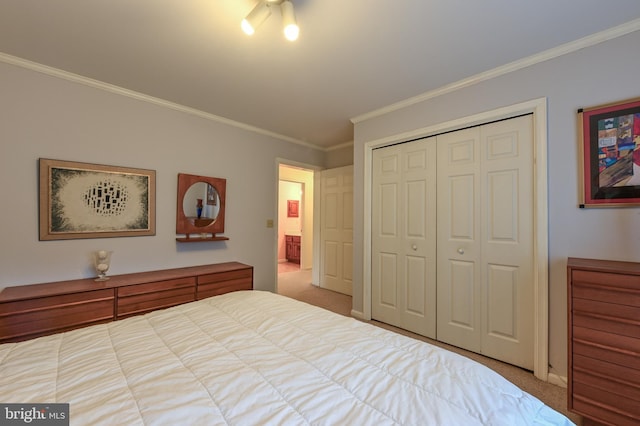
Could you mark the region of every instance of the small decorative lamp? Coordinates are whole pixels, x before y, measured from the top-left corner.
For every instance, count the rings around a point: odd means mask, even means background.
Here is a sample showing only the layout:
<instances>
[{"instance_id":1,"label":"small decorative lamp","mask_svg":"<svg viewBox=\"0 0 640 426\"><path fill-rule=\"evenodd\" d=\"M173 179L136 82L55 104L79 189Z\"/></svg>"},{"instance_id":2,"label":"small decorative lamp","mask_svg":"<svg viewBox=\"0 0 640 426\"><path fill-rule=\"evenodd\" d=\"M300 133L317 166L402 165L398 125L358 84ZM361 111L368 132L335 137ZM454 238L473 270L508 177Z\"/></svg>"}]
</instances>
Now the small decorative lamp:
<instances>
[{"instance_id":1,"label":"small decorative lamp","mask_svg":"<svg viewBox=\"0 0 640 426\"><path fill-rule=\"evenodd\" d=\"M109 279L106 274L110 266L110 260L112 251L99 250L94 253L94 266L99 276L94 281L105 281Z\"/></svg>"}]
</instances>

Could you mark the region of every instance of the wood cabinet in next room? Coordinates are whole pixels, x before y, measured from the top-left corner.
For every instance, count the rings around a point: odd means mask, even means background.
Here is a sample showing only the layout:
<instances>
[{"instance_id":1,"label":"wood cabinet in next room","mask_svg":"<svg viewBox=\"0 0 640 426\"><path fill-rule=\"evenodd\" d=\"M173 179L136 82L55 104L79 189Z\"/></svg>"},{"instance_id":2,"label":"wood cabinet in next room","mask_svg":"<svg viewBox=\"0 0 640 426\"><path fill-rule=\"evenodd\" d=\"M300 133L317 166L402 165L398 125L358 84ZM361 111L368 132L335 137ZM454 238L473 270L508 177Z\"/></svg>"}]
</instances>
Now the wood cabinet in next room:
<instances>
[{"instance_id":1,"label":"wood cabinet in next room","mask_svg":"<svg viewBox=\"0 0 640 426\"><path fill-rule=\"evenodd\" d=\"M286 259L290 262L300 264L301 236L292 235L285 235L286 251Z\"/></svg>"}]
</instances>

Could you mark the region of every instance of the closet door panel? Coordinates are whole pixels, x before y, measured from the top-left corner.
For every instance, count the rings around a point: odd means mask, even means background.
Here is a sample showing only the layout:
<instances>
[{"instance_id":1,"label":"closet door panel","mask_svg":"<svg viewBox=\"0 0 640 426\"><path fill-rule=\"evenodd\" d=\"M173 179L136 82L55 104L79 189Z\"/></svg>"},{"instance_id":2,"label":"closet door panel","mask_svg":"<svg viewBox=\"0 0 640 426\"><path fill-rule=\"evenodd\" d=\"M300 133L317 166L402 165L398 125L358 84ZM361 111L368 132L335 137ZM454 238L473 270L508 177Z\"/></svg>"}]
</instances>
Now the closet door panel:
<instances>
[{"instance_id":1,"label":"closet door panel","mask_svg":"<svg viewBox=\"0 0 640 426\"><path fill-rule=\"evenodd\" d=\"M480 156L480 128L471 128L438 136L437 141L438 168L437 173L437 205L438 223L437 246L437 339L447 343L477 352L481 349L481 328L480 241Z\"/></svg>"},{"instance_id":2,"label":"closet door panel","mask_svg":"<svg viewBox=\"0 0 640 426\"><path fill-rule=\"evenodd\" d=\"M393 325L401 325L399 299L401 290L398 286L403 277L401 273L403 268L397 268L401 251L400 195L401 155L401 149L398 145L381 150L374 151L373 161L374 179L372 187L372 209L373 213L371 234L372 240L372 318Z\"/></svg>"},{"instance_id":3,"label":"closet door panel","mask_svg":"<svg viewBox=\"0 0 640 426\"><path fill-rule=\"evenodd\" d=\"M438 136L438 315L437 336L439 340L529 369L533 369L533 228L533 140L532 117L528 115Z\"/></svg>"},{"instance_id":4,"label":"closet door panel","mask_svg":"<svg viewBox=\"0 0 640 426\"><path fill-rule=\"evenodd\" d=\"M373 318L460 347L483 354L533 370L533 285L534 281L533 222L534 195L533 115L519 117L374 150L372 170L372 314ZM428 323L432 334L422 331L420 321Z\"/></svg>"},{"instance_id":5,"label":"closet door panel","mask_svg":"<svg viewBox=\"0 0 640 426\"><path fill-rule=\"evenodd\" d=\"M534 281L533 270L533 119L528 115L485 125L480 127L481 151L481 212L483 218L481 231L482 273L483 334L481 353L527 369L533 370L534 335L533 318Z\"/></svg>"},{"instance_id":6,"label":"closet door panel","mask_svg":"<svg viewBox=\"0 0 640 426\"><path fill-rule=\"evenodd\" d=\"M404 144L375 150L373 156L372 211L372 318L430 337L435 338L436 297L435 292L436 238L435 179L435 140L424 139ZM395 303L389 303L392 297Z\"/></svg>"}]
</instances>

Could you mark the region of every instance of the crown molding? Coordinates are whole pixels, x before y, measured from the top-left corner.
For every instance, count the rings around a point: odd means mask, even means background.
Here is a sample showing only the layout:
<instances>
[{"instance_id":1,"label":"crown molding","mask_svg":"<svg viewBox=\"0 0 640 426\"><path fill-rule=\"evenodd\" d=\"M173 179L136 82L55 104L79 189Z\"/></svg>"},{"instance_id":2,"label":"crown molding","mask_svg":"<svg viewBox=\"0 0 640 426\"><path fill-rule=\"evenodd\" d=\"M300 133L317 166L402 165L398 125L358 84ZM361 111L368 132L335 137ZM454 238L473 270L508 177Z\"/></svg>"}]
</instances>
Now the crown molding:
<instances>
[{"instance_id":1,"label":"crown molding","mask_svg":"<svg viewBox=\"0 0 640 426\"><path fill-rule=\"evenodd\" d=\"M461 89L488 80L561 56L640 30L640 19L636 19L623 24L582 38L504 65L493 69L441 87L370 112L351 118L351 122L355 124L393 112Z\"/></svg>"},{"instance_id":2,"label":"crown molding","mask_svg":"<svg viewBox=\"0 0 640 426\"><path fill-rule=\"evenodd\" d=\"M327 152L336 150L344 148L352 147L354 143L353 141L349 141L339 144L330 146L330 147L325 148L326 153Z\"/></svg>"},{"instance_id":3,"label":"crown molding","mask_svg":"<svg viewBox=\"0 0 640 426\"><path fill-rule=\"evenodd\" d=\"M12 65L20 67L51 76L134 99L170 109L227 125L251 132L322 151L326 151L327 148L316 145L250 125L244 123L229 119L176 103L141 93L121 87L38 63L0 52L0 61Z\"/></svg>"}]
</instances>

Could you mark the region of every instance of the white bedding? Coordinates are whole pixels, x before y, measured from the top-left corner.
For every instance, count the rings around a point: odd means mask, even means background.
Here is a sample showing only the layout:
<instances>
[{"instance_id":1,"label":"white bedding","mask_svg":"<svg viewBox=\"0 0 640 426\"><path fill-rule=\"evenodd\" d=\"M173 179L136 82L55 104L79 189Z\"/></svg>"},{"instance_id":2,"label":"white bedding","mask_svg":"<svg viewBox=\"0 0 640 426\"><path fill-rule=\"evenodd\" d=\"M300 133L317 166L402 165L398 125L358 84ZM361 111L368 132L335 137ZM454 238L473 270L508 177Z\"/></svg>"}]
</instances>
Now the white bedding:
<instances>
[{"instance_id":1,"label":"white bedding","mask_svg":"<svg viewBox=\"0 0 640 426\"><path fill-rule=\"evenodd\" d=\"M296 425L300 424L337 425L372 425L401 424L426 425L557 425L572 424L568 419L482 365L434 346L268 292L250 291L231 293L124 320L22 342L0 345L0 402L27 403L57 402L70 403L71 425L137 425L141 424L192 425Z\"/></svg>"}]
</instances>

